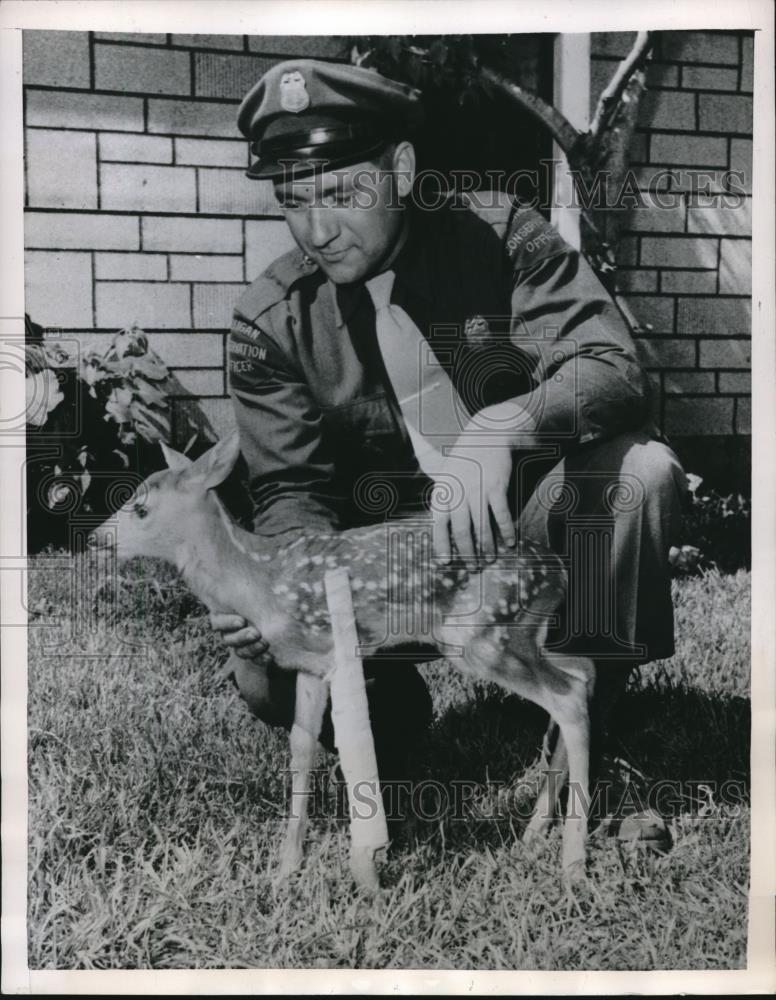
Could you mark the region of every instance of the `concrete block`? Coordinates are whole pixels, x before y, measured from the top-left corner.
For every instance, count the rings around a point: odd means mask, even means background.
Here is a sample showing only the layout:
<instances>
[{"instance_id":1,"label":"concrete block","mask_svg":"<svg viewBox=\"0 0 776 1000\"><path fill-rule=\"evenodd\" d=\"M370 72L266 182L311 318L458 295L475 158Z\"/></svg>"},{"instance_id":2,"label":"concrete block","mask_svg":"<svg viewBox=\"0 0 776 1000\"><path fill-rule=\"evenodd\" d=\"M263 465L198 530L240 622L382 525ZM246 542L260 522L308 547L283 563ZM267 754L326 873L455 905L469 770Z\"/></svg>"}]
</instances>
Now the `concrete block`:
<instances>
[{"instance_id":1,"label":"concrete block","mask_svg":"<svg viewBox=\"0 0 776 1000\"><path fill-rule=\"evenodd\" d=\"M199 172L200 211L219 214L236 214L242 216L254 216L258 215L280 217L282 213L275 199L271 183L247 178L243 170L217 169L208 169L202 168Z\"/></svg>"},{"instance_id":2,"label":"concrete block","mask_svg":"<svg viewBox=\"0 0 776 1000\"><path fill-rule=\"evenodd\" d=\"M722 137L695 136L666 133L652 134L650 141L650 162L672 165L685 165L697 168L702 167L727 167L727 140Z\"/></svg>"},{"instance_id":3,"label":"concrete block","mask_svg":"<svg viewBox=\"0 0 776 1000\"><path fill-rule=\"evenodd\" d=\"M23 82L27 85L61 87L90 88L90 57L88 32L35 30L25 28L22 32L23 56Z\"/></svg>"},{"instance_id":4,"label":"concrete block","mask_svg":"<svg viewBox=\"0 0 776 1000\"><path fill-rule=\"evenodd\" d=\"M719 290L721 294L744 295L750 295L752 286L752 243L746 239L723 239L721 245L719 279Z\"/></svg>"},{"instance_id":5,"label":"concrete block","mask_svg":"<svg viewBox=\"0 0 776 1000\"><path fill-rule=\"evenodd\" d=\"M228 330L231 324L234 307L246 287L242 282L238 284L199 284L193 286L193 299L194 327L199 330L204 329L219 329Z\"/></svg>"},{"instance_id":6,"label":"concrete block","mask_svg":"<svg viewBox=\"0 0 776 1000\"><path fill-rule=\"evenodd\" d=\"M733 429L733 398L669 398L665 400L665 430L667 434L686 435L702 435L729 434Z\"/></svg>"},{"instance_id":7,"label":"concrete block","mask_svg":"<svg viewBox=\"0 0 776 1000\"><path fill-rule=\"evenodd\" d=\"M716 131L728 134L735 133L751 135L753 118L752 97L741 95L713 94L700 94L699 99L699 128L704 131Z\"/></svg>"},{"instance_id":8,"label":"concrete block","mask_svg":"<svg viewBox=\"0 0 776 1000\"><path fill-rule=\"evenodd\" d=\"M185 284L134 282L95 282L97 326L109 328L123 328L135 322L145 329L177 329L191 327L190 286Z\"/></svg>"},{"instance_id":9,"label":"concrete block","mask_svg":"<svg viewBox=\"0 0 776 1000\"><path fill-rule=\"evenodd\" d=\"M236 141L230 140L175 138L175 164L213 167L223 166L246 169L249 164L249 144L244 140Z\"/></svg>"},{"instance_id":10,"label":"concrete block","mask_svg":"<svg viewBox=\"0 0 776 1000\"><path fill-rule=\"evenodd\" d=\"M171 280L176 281L209 282L229 282L242 281L244 276L243 256L222 256L211 254L175 254L170 256Z\"/></svg>"},{"instance_id":11,"label":"concrete block","mask_svg":"<svg viewBox=\"0 0 776 1000\"><path fill-rule=\"evenodd\" d=\"M742 57L740 91L753 92L753 79L754 39L751 37L746 37L742 39Z\"/></svg>"},{"instance_id":12,"label":"concrete block","mask_svg":"<svg viewBox=\"0 0 776 1000\"><path fill-rule=\"evenodd\" d=\"M75 329L93 326L92 297L92 267L90 254L81 252L27 251L25 255L25 310L39 325Z\"/></svg>"},{"instance_id":13,"label":"concrete block","mask_svg":"<svg viewBox=\"0 0 776 1000\"><path fill-rule=\"evenodd\" d=\"M160 98L151 98L148 102L148 132L153 133L163 133L177 135L197 135L213 137L241 138L236 122L237 118L238 103L231 104L201 101L167 100Z\"/></svg>"},{"instance_id":14,"label":"concrete block","mask_svg":"<svg viewBox=\"0 0 776 1000\"><path fill-rule=\"evenodd\" d=\"M173 369L173 373L178 379L182 387L182 391L175 393L173 398L182 398L223 397L225 393L224 374L223 369L216 368L208 369L196 369L178 368Z\"/></svg>"},{"instance_id":15,"label":"concrete block","mask_svg":"<svg viewBox=\"0 0 776 1000\"><path fill-rule=\"evenodd\" d=\"M735 66L738 62L738 39L736 35L713 31L671 31L662 33L660 48L661 58L683 62L693 62L726 64Z\"/></svg>"},{"instance_id":16,"label":"concrete block","mask_svg":"<svg viewBox=\"0 0 776 1000\"><path fill-rule=\"evenodd\" d=\"M610 32L592 32L591 37L591 53L595 56L608 56L621 58L629 53L636 38L636 32Z\"/></svg>"},{"instance_id":17,"label":"concrete block","mask_svg":"<svg viewBox=\"0 0 776 1000\"><path fill-rule=\"evenodd\" d=\"M645 92L639 111L639 124L654 129L669 129L673 131L692 131L696 129L695 98L693 94L676 91L655 90Z\"/></svg>"},{"instance_id":18,"label":"concrete block","mask_svg":"<svg viewBox=\"0 0 776 1000\"><path fill-rule=\"evenodd\" d=\"M139 164L101 164L100 169L100 181L102 205L105 209L143 212L166 211L170 212L193 213L197 210L195 169L184 167L158 166Z\"/></svg>"},{"instance_id":19,"label":"concrete block","mask_svg":"<svg viewBox=\"0 0 776 1000\"><path fill-rule=\"evenodd\" d=\"M27 129L26 166L28 201L30 208L41 207L87 209L96 209L98 204L96 138L93 132L63 132L45 129Z\"/></svg>"},{"instance_id":20,"label":"concrete block","mask_svg":"<svg viewBox=\"0 0 776 1000\"><path fill-rule=\"evenodd\" d=\"M95 275L97 280L142 280L167 281L167 257L163 254L123 253L102 252L95 254Z\"/></svg>"},{"instance_id":21,"label":"concrete block","mask_svg":"<svg viewBox=\"0 0 776 1000\"><path fill-rule=\"evenodd\" d=\"M60 92L28 89L26 101L26 125L32 126L94 130L132 131L143 132L143 100L139 98L109 95Z\"/></svg>"},{"instance_id":22,"label":"concrete block","mask_svg":"<svg viewBox=\"0 0 776 1000\"><path fill-rule=\"evenodd\" d=\"M721 372L717 375L720 393L751 394L751 372ZM715 345L720 342L714 341Z\"/></svg>"},{"instance_id":23,"label":"concrete block","mask_svg":"<svg viewBox=\"0 0 776 1000\"><path fill-rule=\"evenodd\" d=\"M712 294L716 291L717 275L716 270L703 271L681 270L661 271L660 292L666 294Z\"/></svg>"},{"instance_id":24,"label":"concrete block","mask_svg":"<svg viewBox=\"0 0 776 1000\"><path fill-rule=\"evenodd\" d=\"M745 298L723 298L719 296L705 298L679 299L677 310L677 329L684 333L725 336L740 335L749 335L751 331L751 301Z\"/></svg>"},{"instance_id":25,"label":"concrete block","mask_svg":"<svg viewBox=\"0 0 776 1000\"><path fill-rule=\"evenodd\" d=\"M747 435L751 434L751 398L746 397L736 399L736 404L734 424L735 433L740 434Z\"/></svg>"},{"instance_id":26,"label":"concrete block","mask_svg":"<svg viewBox=\"0 0 776 1000\"><path fill-rule=\"evenodd\" d=\"M713 197L705 200L703 207L690 207L688 211L688 233L705 233L730 236L751 236L752 218L752 202L750 198L742 197L739 205L735 207L724 204L722 197Z\"/></svg>"},{"instance_id":27,"label":"concrete block","mask_svg":"<svg viewBox=\"0 0 776 1000\"><path fill-rule=\"evenodd\" d=\"M616 258L619 265L626 266L638 264L638 254L639 250L637 238L632 236L624 236L619 239L616 251Z\"/></svg>"},{"instance_id":28,"label":"concrete block","mask_svg":"<svg viewBox=\"0 0 776 1000\"><path fill-rule=\"evenodd\" d=\"M637 351L643 366L650 368L691 368L695 366L696 354L696 345L694 340L690 338L653 338L637 337L636 342Z\"/></svg>"},{"instance_id":29,"label":"concrete block","mask_svg":"<svg viewBox=\"0 0 776 1000\"><path fill-rule=\"evenodd\" d=\"M172 46L179 45L193 48L216 49L227 49L235 51L243 51L245 35L239 34L235 35L215 34L172 34Z\"/></svg>"},{"instance_id":30,"label":"concrete block","mask_svg":"<svg viewBox=\"0 0 776 1000\"><path fill-rule=\"evenodd\" d=\"M145 251L164 251L198 253L242 253L243 246L242 235L242 223L238 220L194 218L152 217L142 218L142 246Z\"/></svg>"},{"instance_id":31,"label":"concrete block","mask_svg":"<svg viewBox=\"0 0 776 1000\"><path fill-rule=\"evenodd\" d=\"M292 35L285 36L277 35L266 36L248 35L248 47L250 51L274 54L285 57L302 57L320 59L347 59L349 54L348 41L346 37L333 35L329 36L319 35L314 36Z\"/></svg>"},{"instance_id":32,"label":"concrete block","mask_svg":"<svg viewBox=\"0 0 776 1000\"><path fill-rule=\"evenodd\" d=\"M98 153L100 160L136 163L150 163L171 164L173 156L173 139L156 136L134 135L123 133L99 133L98 138Z\"/></svg>"},{"instance_id":33,"label":"concrete block","mask_svg":"<svg viewBox=\"0 0 776 1000\"><path fill-rule=\"evenodd\" d=\"M681 194L676 194L665 192L659 199L647 198L645 206L630 211L624 215L624 228L631 231L642 232L668 232L683 233L685 229L685 222L686 210L684 200ZM663 203L658 205L658 200Z\"/></svg>"},{"instance_id":34,"label":"concrete block","mask_svg":"<svg viewBox=\"0 0 776 1000\"><path fill-rule=\"evenodd\" d=\"M679 372L664 372L663 377L663 391L668 395L701 394L715 394L715 377L713 372L689 372L681 371Z\"/></svg>"},{"instance_id":35,"label":"concrete block","mask_svg":"<svg viewBox=\"0 0 776 1000\"><path fill-rule=\"evenodd\" d=\"M133 217L107 214L98 215L71 213L64 214L27 212L24 219L25 235L25 246L29 248L39 248L105 250L138 250L140 245L139 219Z\"/></svg>"},{"instance_id":36,"label":"concrete block","mask_svg":"<svg viewBox=\"0 0 776 1000\"><path fill-rule=\"evenodd\" d=\"M641 264L658 267L715 268L717 264L717 254L718 240L713 238L665 237L656 237L648 236L641 239Z\"/></svg>"},{"instance_id":37,"label":"concrete block","mask_svg":"<svg viewBox=\"0 0 776 1000\"><path fill-rule=\"evenodd\" d=\"M275 259L296 246L286 222L262 221L247 220L245 224L245 263L247 280L251 281L260 275Z\"/></svg>"},{"instance_id":38,"label":"concrete block","mask_svg":"<svg viewBox=\"0 0 776 1000\"><path fill-rule=\"evenodd\" d=\"M616 277L617 291L632 292L656 292L658 288L658 272L654 270L618 270Z\"/></svg>"},{"instance_id":39,"label":"concrete block","mask_svg":"<svg viewBox=\"0 0 776 1000\"><path fill-rule=\"evenodd\" d=\"M102 44L96 43L95 48L95 85L97 90L113 90L154 94L189 95L191 91L191 71L189 55L185 52L136 46Z\"/></svg>"},{"instance_id":40,"label":"concrete block","mask_svg":"<svg viewBox=\"0 0 776 1000\"><path fill-rule=\"evenodd\" d=\"M682 66L682 87L686 89L735 91L737 87L738 70L734 68L691 66Z\"/></svg>"},{"instance_id":41,"label":"concrete block","mask_svg":"<svg viewBox=\"0 0 776 1000\"><path fill-rule=\"evenodd\" d=\"M656 296L636 295L630 294L628 298L628 302L635 317L641 324L650 326L654 333L674 333L674 303L672 298Z\"/></svg>"},{"instance_id":42,"label":"concrete block","mask_svg":"<svg viewBox=\"0 0 776 1000\"><path fill-rule=\"evenodd\" d=\"M235 98L241 100L260 78L280 60L275 58L253 55L242 55L211 53L195 53L194 66L195 95L203 97Z\"/></svg>"},{"instance_id":43,"label":"concrete block","mask_svg":"<svg viewBox=\"0 0 776 1000\"><path fill-rule=\"evenodd\" d=\"M721 338L714 340L701 340L699 344L699 367L704 368L716 368L749 369L751 365L751 342L747 339L725 339Z\"/></svg>"},{"instance_id":44,"label":"concrete block","mask_svg":"<svg viewBox=\"0 0 776 1000\"><path fill-rule=\"evenodd\" d=\"M184 332L154 333L152 342L154 349L168 366L224 367L224 339L222 334L197 333L189 330Z\"/></svg>"},{"instance_id":45,"label":"concrete block","mask_svg":"<svg viewBox=\"0 0 776 1000\"><path fill-rule=\"evenodd\" d=\"M679 78L679 68L676 64L656 62L650 61L646 68L646 83L648 88L673 87L678 86Z\"/></svg>"},{"instance_id":46,"label":"concrete block","mask_svg":"<svg viewBox=\"0 0 776 1000\"><path fill-rule=\"evenodd\" d=\"M730 170L738 172L737 187L742 187L746 193L752 194L752 169L753 147L752 140L733 138L731 142L730 159Z\"/></svg>"}]
</instances>

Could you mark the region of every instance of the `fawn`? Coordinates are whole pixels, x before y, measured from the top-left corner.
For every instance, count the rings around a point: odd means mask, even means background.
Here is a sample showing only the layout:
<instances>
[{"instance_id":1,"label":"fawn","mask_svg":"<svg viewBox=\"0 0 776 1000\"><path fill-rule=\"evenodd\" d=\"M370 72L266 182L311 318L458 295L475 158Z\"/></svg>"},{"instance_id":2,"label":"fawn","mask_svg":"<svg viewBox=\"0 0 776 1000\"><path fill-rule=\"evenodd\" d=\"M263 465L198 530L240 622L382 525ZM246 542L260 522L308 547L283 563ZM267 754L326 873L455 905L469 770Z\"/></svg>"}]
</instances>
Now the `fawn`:
<instances>
[{"instance_id":1,"label":"fawn","mask_svg":"<svg viewBox=\"0 0 776 1000\"><path fill-rule=\"evenodd\" d=\"M115 546L119 559L142 555L162 558L175 564L190 588L212 611L237 613L256 625L268 642L279 667L298 672L296 715L291 734L292 796L304 803L328 694L327 676L332 668L332 638L322 579L326 569L348 566L359 641L371 653L401 646L429 646L462 669L531 700L546 710L561 732L549 768L568 777L579 794L570 795L563 837L563 868L568 874L584 871L589 767L589 708L595 676L591 660L546 652L542 647L548 626L565 595L566 577L561 559L526 542L487 565L437 562L430 554L430 525L397 521L330 534L300 533L278 539L258 537L236 526L213 491L232 470L239 454L239 438L234 432L195 461L165 447L169 469L150 475L118 513L114 529L109 521L92 533L92 546ZM292 809L281 853L280 874L287 875L301 865L306 815ZM562 782L544 780L526 836L543 835L551 822ZM239 687L250 682L252 663L242 660L235 679Z\"/></svg>"}]
</instances>

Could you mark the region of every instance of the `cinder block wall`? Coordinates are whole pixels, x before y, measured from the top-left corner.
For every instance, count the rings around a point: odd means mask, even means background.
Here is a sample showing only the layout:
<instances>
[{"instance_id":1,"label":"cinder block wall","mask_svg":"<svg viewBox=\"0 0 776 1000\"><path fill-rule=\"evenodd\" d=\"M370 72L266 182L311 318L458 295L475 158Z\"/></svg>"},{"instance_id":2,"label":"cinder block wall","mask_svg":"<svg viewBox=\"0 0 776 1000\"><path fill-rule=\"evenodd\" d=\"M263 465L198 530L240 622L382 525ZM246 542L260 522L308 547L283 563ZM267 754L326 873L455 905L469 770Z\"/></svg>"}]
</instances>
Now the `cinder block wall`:
<instances>
[{"instance_id":1,"label":"cinder block wall","mask_svg":"<svg viewBox=\"0 0 776 1000\"><path fill-rule=\"evenodd\" d=\"M245 179L249 151L236 126L236 109L247 90L274 63L293 56L346 60L343 40L334 38L132 34L24 31L23 50L26 177L26 310L38 324L59 329L85 346L105 345L116 330L135 321L151 334L152 343L191 396L197 397L219 433L231 426L232 416L224 379L224 350L233 304L245 285L292 244L267 185Z\"/></svg>"},{"instance_id":2,"label":"cinder block wall","mask_svg":"<svg viewBox=\"0 0 776 1000\"><path fill-rule=\"evenodd\" d=\"M235 127L236 109L245 92L271 64L292 55L347 60L342 38L128 34L25 31L24 36L27 310L35 321L77 337L83 345L106 344L114 330L135 321L151 333L153 344L221 432L231 424L231 406L225 396L224 347L232 306L243 286L292 243L267 186L244 178L249 149ZM620 249L620 285L644 331L638 342L660 388L659 418L687 462L697 471L745 476L748 459L751 220L750 197L735 209L720 204L727 170L743 170L745 192L751 192L753 38L739 33L689 32L668 34L658 39L634 150L634 172L642 189L657 189L669 206L627 212ZM605 33L592 36L592 106L632 39L632 34ZM700 173L710 174L708 195L692 188Z\"/></svg>"},{"instance_id":3,"label":"cinder block wall","mask_svg":"<svg viewBox=\"0 0 776 1000\"><path fill-rule=\"evenodd\" d=\"M659 419L689 469L729 485L747 479L750 457L751 213L753 44L752 33L674 32L658 34L633 153L634 176L645 195L644 207L624 213L619 259L619 285L638 321L647 327L638 339L643 358L660 390ZM631 48L634 33L606 33L592 35L592 109L621 57ZM736 207L724 196L733 191L744 191ZM740 171L742 179L726 177L726 171ZM664 207L655 206L656 195Z\"/></svg>"}]
</instances>

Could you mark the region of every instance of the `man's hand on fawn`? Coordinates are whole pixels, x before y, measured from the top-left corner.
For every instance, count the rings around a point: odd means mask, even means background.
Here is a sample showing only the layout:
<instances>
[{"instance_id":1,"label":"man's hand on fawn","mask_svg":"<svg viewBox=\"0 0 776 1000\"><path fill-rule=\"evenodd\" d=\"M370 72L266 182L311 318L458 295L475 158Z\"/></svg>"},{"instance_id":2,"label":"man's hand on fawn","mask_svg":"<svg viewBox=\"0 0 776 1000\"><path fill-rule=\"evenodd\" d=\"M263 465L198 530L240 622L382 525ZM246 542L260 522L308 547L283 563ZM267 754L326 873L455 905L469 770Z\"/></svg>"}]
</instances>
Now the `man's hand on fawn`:
<instances>
[{"instance_id":1,"label":"man's hand on fawn","mask_svg":"<svg viewBox=\"0 0 776 1000\"><path fill-rule=\"evenodd\" d=\"M495 557L497 549L493 528L494 522L505 546L514 547L517 541L515 525L509 508L508 491L513 465L511 426L518 429L520 446L524 447L534 443L526 412L511 401L484 409L473 418L441 465L432 502L433 514L433 537L435 556L445 563L451 559L451 535L461 557L472 560L479 554L487 559Z\"/></svg>"},{"instance_id":2,"label":"man's hand on fawn","mask_svg":"<svg viewBox=\"0 0 776 1000\"><path fill-rule=\"evenodd\" d=\"M224 642L240 658L254 660L268 666L274 662L268 643L263 639L258 629L240 616L234 614L212 613L208 617L212 628L221 633Z\"/></svg>"}]
</instances>

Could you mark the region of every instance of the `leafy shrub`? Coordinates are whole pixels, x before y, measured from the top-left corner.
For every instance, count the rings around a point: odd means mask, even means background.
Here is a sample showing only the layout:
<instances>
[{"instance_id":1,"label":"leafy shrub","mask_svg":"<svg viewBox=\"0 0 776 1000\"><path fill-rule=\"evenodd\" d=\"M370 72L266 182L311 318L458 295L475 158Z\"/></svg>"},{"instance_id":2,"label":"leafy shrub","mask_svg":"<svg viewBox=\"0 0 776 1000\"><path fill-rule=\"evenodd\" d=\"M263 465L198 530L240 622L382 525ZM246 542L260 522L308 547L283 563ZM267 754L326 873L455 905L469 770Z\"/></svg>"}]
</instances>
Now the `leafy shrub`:
<instances>
[{"instance_id":1,"label":"leafy shrub","mask_svg":"<svg viewBox=\"0 0 776 1000\"><path fill-rule=\"evenodd\" d=\"M690 473L688 503L684 514L682 546L671 550L671 561L675 572L682 574L714 566L726 573L751 566L751 502L740 493L723 496L713 490L699 490L704 480Z\"/></svg>"},{"instance_id":2,"label":"leafy shrub","mask_svg":"<svg viewBox=\"0 0 776 1000\"><path fill-rule=\"evenodd\" d=\"M49 544L73 546L79 529L88 531L124 504L142 478L165 465L159 443L171 441L170 393L180 386L157 354L150 348L146 334L135 325L117 332L106 351L89 350L77 362L61 344L44 339L41 327L29 322L26 353L27 423L27 492L28 550L34 552ZM184 450L194 457L211 445L216 437L202 413L190 415Z\"/></svg>"}]
</instances>

